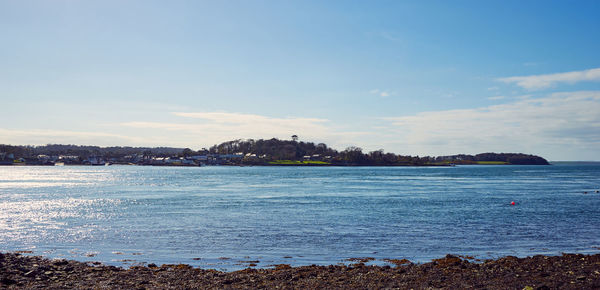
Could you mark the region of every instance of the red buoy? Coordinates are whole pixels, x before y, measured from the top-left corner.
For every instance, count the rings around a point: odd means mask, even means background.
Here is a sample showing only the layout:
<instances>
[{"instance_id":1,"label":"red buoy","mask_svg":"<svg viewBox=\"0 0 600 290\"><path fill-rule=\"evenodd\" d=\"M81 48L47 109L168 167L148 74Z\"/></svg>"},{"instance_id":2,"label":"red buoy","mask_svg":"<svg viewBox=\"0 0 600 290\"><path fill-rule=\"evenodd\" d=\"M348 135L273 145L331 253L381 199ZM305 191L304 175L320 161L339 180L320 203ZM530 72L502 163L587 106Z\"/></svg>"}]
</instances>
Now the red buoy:
<instances>
[{"instance_id":1,"label":"red buoy","mask_svg":"<svg viewBox=\"0 0 600 290\"><path fill-rule=\"evenodd\" d=\"M515 206L513 205L515 205L517 204L513 201L512 200L511 205Z\"/></svg>"}]
</instances>

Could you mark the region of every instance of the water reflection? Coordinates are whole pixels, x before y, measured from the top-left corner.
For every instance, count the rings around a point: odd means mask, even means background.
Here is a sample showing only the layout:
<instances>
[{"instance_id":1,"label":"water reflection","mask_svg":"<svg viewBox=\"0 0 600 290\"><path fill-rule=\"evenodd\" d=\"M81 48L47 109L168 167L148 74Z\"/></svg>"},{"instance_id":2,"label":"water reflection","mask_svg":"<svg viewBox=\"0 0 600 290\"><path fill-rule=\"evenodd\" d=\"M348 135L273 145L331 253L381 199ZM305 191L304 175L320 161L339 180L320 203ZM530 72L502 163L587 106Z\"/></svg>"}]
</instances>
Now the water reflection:
<instances>
[{"instance_id":1,"label":"water reflection","mask_svg":"<svg viewBox=\"0 0 600 290\"><path fill-rule=\"evenodd\" d=\"M172 168L125 166L100 167L67 166L63 167L0 167L0 251L34 249L34 253L101 261L118 265L131 265L141 263L188 263L193 265L234 269L248 266L243 261L259 261L258 266L281 263L303 264L322 263L335 264L348 258L373 256L378 262L388 258L406 258L415 261L437 258L449 253L474 255L481 258L508 255L597 251L600 241L597 225L600 221L600 196L596 194L581 195L582 190L600 189L600 166L588 167L583 175L576 166L518 167L509 166L433 168L327 168L234 167ZM508 205L514 200L517 206Z\"/></svg>"}]
</instances>

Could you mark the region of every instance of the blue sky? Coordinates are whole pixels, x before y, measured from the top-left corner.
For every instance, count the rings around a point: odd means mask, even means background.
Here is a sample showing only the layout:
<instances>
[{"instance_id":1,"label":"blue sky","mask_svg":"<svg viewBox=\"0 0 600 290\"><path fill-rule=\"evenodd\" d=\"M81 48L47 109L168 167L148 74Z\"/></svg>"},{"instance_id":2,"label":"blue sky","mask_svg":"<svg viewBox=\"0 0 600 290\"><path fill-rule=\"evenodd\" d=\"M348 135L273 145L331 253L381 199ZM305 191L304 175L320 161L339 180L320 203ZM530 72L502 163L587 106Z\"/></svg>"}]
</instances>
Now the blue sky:
<instances>
[{"instance_id":1,"label":"blue sky","mask_svg":"<svg viewBox=\"0 0 600 290\"><path fill-rule=\"evenodd\" d=\"M421 156L489 152L521 152L538 154L552 160L600 160L600 2L592 1L134 1L0 1L0 99L4 105L0 120L0 143L17 144L59 143L134 146L176 146L197 149L237 138L286 138L297 133L301 140L326 143L340 150L352 145L368 151L382 148L389 152Z\"/></svg>"}]
</instances>

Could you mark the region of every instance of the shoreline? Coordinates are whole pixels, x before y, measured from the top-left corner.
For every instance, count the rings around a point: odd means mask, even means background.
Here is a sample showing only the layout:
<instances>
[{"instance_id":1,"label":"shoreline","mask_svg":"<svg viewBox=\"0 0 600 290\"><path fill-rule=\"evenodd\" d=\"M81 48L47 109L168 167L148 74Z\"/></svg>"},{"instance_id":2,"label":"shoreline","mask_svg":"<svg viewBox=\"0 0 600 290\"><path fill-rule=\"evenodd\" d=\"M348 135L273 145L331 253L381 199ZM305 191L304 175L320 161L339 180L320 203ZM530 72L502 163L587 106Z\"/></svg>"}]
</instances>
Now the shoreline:
<instances>
[{"instance_id":1,"label":"shoreline","mask_svg":"<svg viewBox=\"0 0 600 290\"><path fill-rule=\"evenodd\" d=\"M363 288L371 289L384 288L443 288L454 289L458 288L519 289L579 289L600 288L600 254L587 255L579 254L564 254L560 256L538 256L519 258L511 256L480 262L471 262L469 257L462 257L450 255L421 264L414 264L407 260L394 260L396 266L367 266L358 259L356 264L320 266L316 265L293 267L286 264L275 265L271 268L255 269L251 268L230 272L197 268L184 264L158 266L154 264L124 268L104 265L98 262L83 262L61 259L50 259L39 256L26 256L15 253L0 253L0 288L134 288L157 289L190 288Z\"/></svg>"},{"instance_id":2,"label":"shoreline","mask_svg":"<svg viewBox=\"0 0 600 290\"><path fill-rule=\"evenodd\" d=\"M96 167L119 166L129 166L152 167L222 167L220 166L227 167L442 167L469 166L550 166L554 163L544 164L512 164L508 163L504 164L487 164L481 163L463 164L459 163L443 164L404 164L382 165L367 165L345 164L312 164L308 163L304 164L221 164L199 165L171 164L136 164L116 163L112 163L108 165L71 164L60 165L48 164L22 164L17 163L13 164L0 164L0 167L69 167ZM596 162L587 162L591 164Z\"/></svg>"}]
</instances>

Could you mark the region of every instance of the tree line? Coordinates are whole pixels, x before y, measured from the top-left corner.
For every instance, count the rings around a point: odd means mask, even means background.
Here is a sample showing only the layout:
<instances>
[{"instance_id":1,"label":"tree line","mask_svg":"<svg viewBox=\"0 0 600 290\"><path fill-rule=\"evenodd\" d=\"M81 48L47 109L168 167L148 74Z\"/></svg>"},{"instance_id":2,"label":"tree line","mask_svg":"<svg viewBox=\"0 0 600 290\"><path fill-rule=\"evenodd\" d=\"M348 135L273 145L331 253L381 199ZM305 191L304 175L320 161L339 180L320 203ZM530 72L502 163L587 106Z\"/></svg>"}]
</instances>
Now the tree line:
<instances>
[{"instance_id":1,"label":"tree line","mask_svg":"<svg viewBox=\"0 0 600 290\"><path fill-rule=\"evenodd\" d=\"M15 158L33 159L40 155L64 155L77 156L83 159L94 156L117 159L133 155L138 155L160 157L187 157L201 155L224 156L237 156L241 158L233 160L233 164L244 164L265 165L277 160L304 161L310 160L319 161L323 164L345 166L407 166L466 164L476 164L480 162L498 162L508 164L530 164L543 165L548 164L547 160L538 156L519 153L485 153L474 155L461 154L457 155L432 157L428 156L422 157L417 156L401 155L384 151L383 149L367 152L358 147L349 147L342 151L335 150L322 143L318 143L299 141L295 137L290 140L273 139L239 139L225 142L195 151L189 148L157 147L107 147L51 144L40 146L28 146L0 145L0 152L4 158L10 154Z\"/></svg>"}]
</instances>

